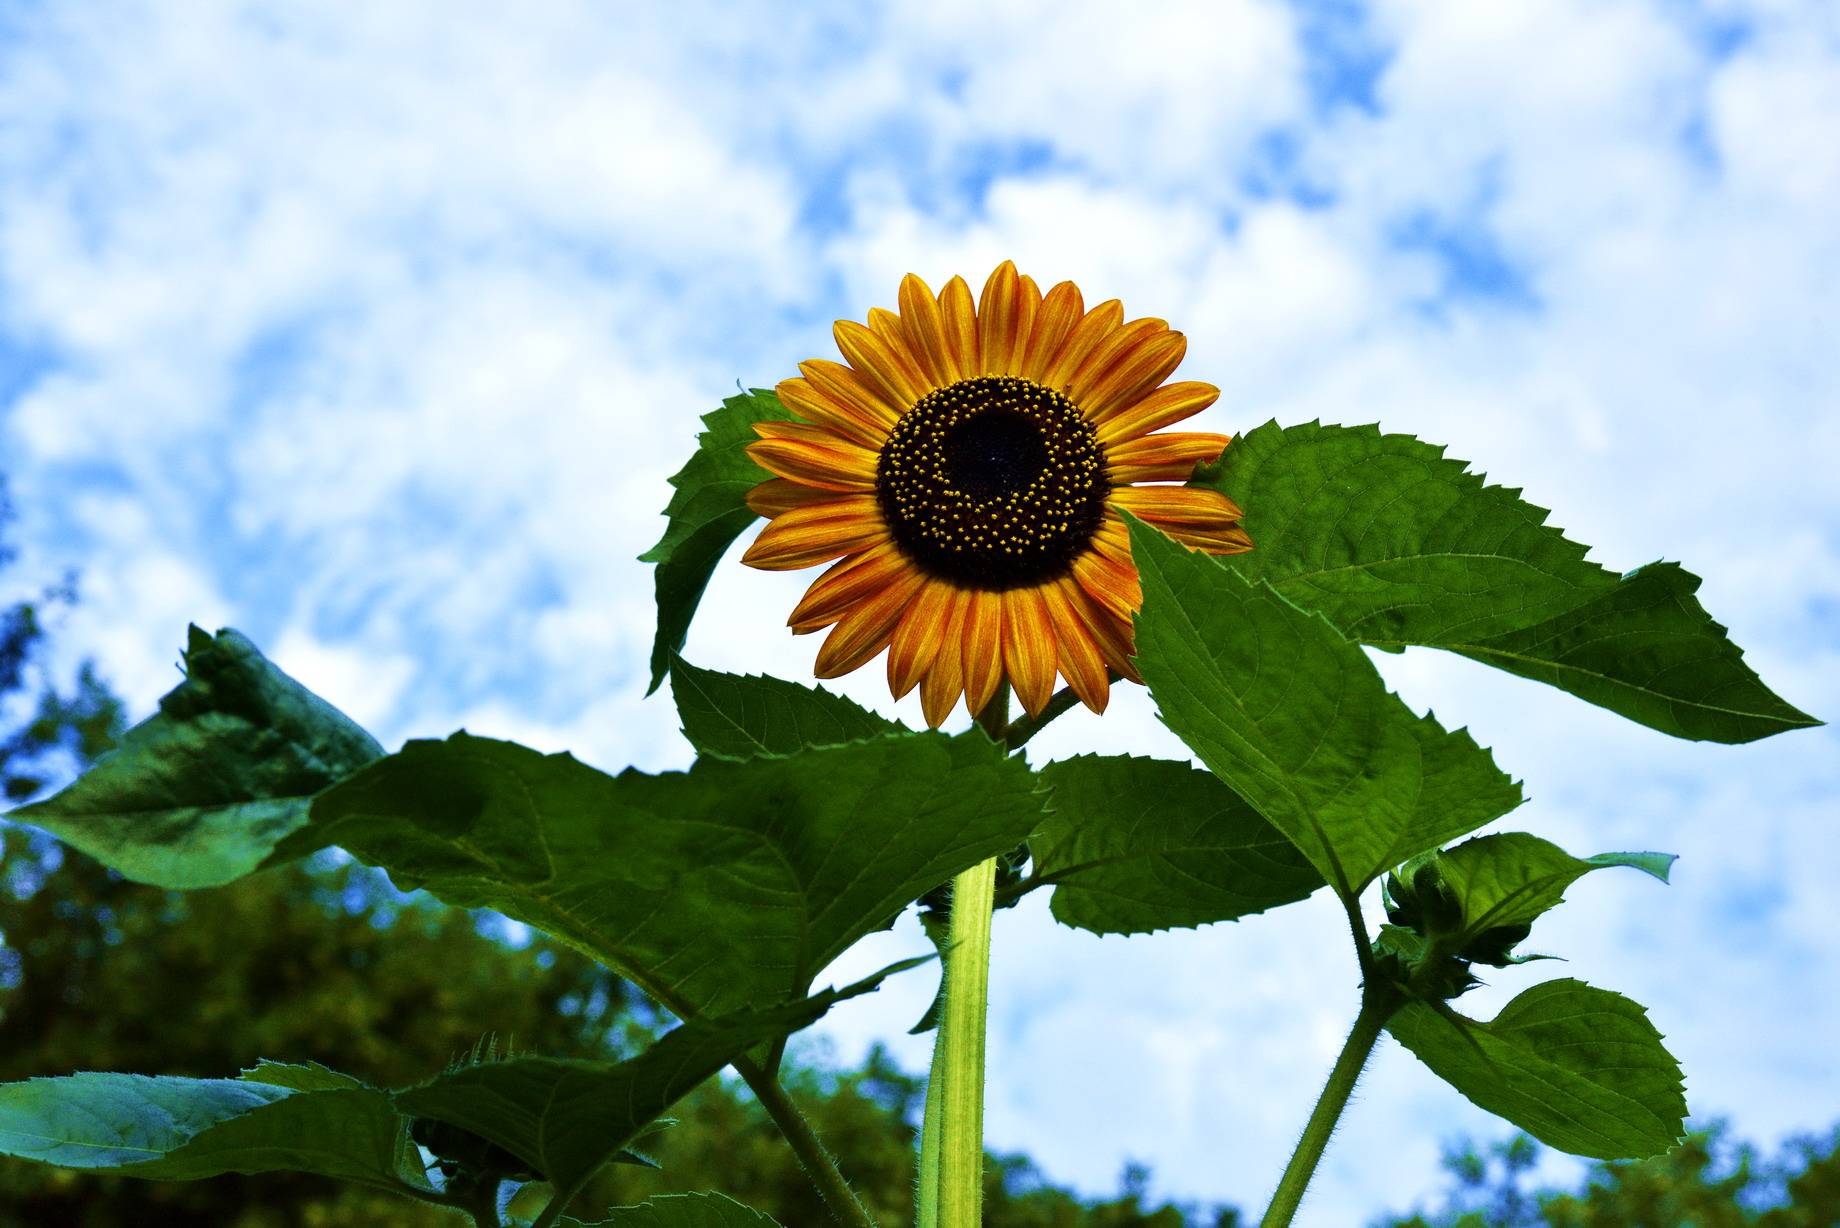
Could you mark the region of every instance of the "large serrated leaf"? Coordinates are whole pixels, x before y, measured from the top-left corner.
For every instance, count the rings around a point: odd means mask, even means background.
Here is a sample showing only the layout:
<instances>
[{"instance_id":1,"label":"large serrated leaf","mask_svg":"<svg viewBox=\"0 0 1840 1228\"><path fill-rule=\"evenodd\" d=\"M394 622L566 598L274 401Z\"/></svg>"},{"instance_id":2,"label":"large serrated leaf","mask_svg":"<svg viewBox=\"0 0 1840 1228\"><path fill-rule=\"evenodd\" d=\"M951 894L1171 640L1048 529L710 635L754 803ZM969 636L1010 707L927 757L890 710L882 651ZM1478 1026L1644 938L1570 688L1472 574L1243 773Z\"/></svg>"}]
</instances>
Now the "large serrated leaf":
<instances>
[{"instance_id":1,"label":"large serrated leaf","mask_svg":"<svg viewBox=\"0 0 1840 1228\"><path fill-rule=\"evenodd\" d=\"M1327 618L1351 637L1387 650L1419 645L1443 648L1556 687L1675 737L1740 743L1818 722L1770 692L1694 596L1701 581L1673 563L1656 563L1621 576L1585 559L1587 549L1546 524L1547 510L1523 501L1518 490L1491 485L1436 446L1370 426L1344 427L1311 423L1283 429L1269 422L1239 439L1194 482L1220 490L1240 504L1257 550L1233 558L1231 565Z\"/></svg>"},{"instance_id":2,"label":"large serrated leaf","mask_svg":"<svg viewBox=\"0 0 1840 1228\"><path fill-rule=\"evenodd\" d=\"M1303 899L1324 881L1296 846L1215 776L1182 763L1125 756L1084 756L1045 764L1040 773L1052 790L1047 817L1029 843L1038 878L1054 885L1052 913L1061 923L1100 934L1128 934L1228 921Z\"/></svg>"},{"instance_id":3,"label":"large serrated leaf","mask_svg":"<svg viewBox=\"0 0 1840 1228\"><path fill-rule=\"evenodd\" d=\"M900 731L903 726L830 692L767 676L742 676L701 669L677 657L671 671L672 690L685 735L698 752L735 759L791 754L807 748L837 745Z\"/></svg>"},{"instance_id":4,"label":"large serrated leaf","mask_svg":"<svg viewBox=\"0 0 1840 1228\"><path fill-rule=\"evenodd\" d=\"M757 518L744 502L748 490L771 476L748 457L744 448L758 438L751 428L755 422L789 420L792 416L770 390L754 389L725 399L722 408L704 416L697 450L671 481L673 492L664 513L669 520L664 535L640 560L657 564L655 587L658 617L651 662L650 690L655 690L670 670L674 656L682 648L697 607L713 570L730 545Z\"/></svg>"},{"instance_id":5,"label":"large serrated leaf","mask_svg":"<svg viewBox=\"0 0 1840 1228\"><path fill-rule=\"evenodd\" d=\"M1674 856L1655 853L1606 853L1583 859L1574 857L1552 843L1527 833L1515 832L1480 836L1434 855L1441 880L1460 909L1463 936L1474 937L1491 928L1527 924L1562 901L1564 890L1580 877L1591 871L1614 866L1632 866L1666 883Z\"/></svg>"},{"instance_id":6,"label":"large serrated leaf","mask_svg":"<svg viewBox=\"0 0 1840 1228\"><path fill-rule=\"evenodd\" d=\"M308 1076L324 1089L302 1090L256 1078L212 1080L105 1073L89 1073L0 1085L0 1152L69 1168L107 1170L117 1175L166 1180L190 1180L231 1172L303 1171L378 1186L428 1188L404 1118L394 1110L386 1093L349 1079L346 1086L327 1087L318 1074Z\"/></svg>"},{"instance_id":7,"label":"large serrated leaf","mask_svg":"<svg viewBox=\"0 0 1840 1228\"><path fill-rule=\"evenodd\" d=\"M280 843L306 823L312 796L382 755L382 748L357 725L274 666L242 634L226 628L213 637L193 626L184 659L186 680L162 699L159 713L126 733L118 747L56 796L9 813L8 818L33 823L133 880L176 890L209 887L233 881L260 867Z\"/></svg>"},{"instance_id":8,"label":"large serrated leaf","mask_svg":"<svg viewBox=\"0 0 1840 1228\"><path fill-rule=\"evenodd\" d=\"M565 1218L563 1224L579 1228L781 1228L777 1221L720 1193L705 1192L655 1196L640 1205L611 1208L606 1219L588 1224Z\"/></svg>"},{"instance_id":9,"label":"large serrated leaf","mask_svg":"<svg viewBox=\"0 0 1840 1228\"><path fill-rule=\"evenodd\" d=\"M616 1063L525 1056L465 1065L393 1096L399 1109L412 1115L446 1122L487 1140L521 1160L560 1189L573 1189L614 1158L677 1100L745 1052L813 1023L837 1002L874 989L886 975L907 965L898 965L855 985L777 1007L685 1022L633 1059Z\"/></svg>"},{"instance_id":10,"label":"large serrated leaf","mask_svg":"<svg viewBox=\"0 0 1840 1228\"><path fill-rule=\"evenodd\" d=\"M1218 777L1293 841L1337 892L1351 896L1385 868L1503 815L1522 801L1520 789L1464 731L1446 732L1432 717L1417 717L1388 690L1361 649L1324 620L1208 556L1191 551L1133 519L1130 536L1146 599L1136 622L1136 660L1164 721Z\"/></svg>"},{"instance_id":11,"label":"large serrated leaf","mask_svg":"<svg viewBox=\"0 0 1840 1228\"><path fill-rule=\"evenodd\" d=\"M1573 1154L1601 1159L1635 1159L1662 1153L1676 1145L1684 1133L1685 1104L1681 1071L1642 1007L1622 995L1568 978L1539 984L1514 998L1491 1022L1482 1023L1420 1003L1406 1005L1388 1022L1388 1030L1437 1074L1480 1107L1503 1118L1550 1145Z\"/></svg>"},{"instance_id":12,"label":"large serrated leaf","mask_svg":"<svg viewBox=\"0 0 1840 1228\"><path fill-rule=\"evenodd\" d=\"M452 905L491 908L538 927L628 976L682 1017L773 1005L804 996L813 976L858 938L889 921L921 893L1023 840L1040 819L1042 798L1027 767L976 733L962 738L914 733L744 762L702 759L688 773L606 775L571 758L462 734L443 742L414 742L317 800L314 824L324 838L385 869L404 888L424 887Z\"/></svg>"}]
</instances>

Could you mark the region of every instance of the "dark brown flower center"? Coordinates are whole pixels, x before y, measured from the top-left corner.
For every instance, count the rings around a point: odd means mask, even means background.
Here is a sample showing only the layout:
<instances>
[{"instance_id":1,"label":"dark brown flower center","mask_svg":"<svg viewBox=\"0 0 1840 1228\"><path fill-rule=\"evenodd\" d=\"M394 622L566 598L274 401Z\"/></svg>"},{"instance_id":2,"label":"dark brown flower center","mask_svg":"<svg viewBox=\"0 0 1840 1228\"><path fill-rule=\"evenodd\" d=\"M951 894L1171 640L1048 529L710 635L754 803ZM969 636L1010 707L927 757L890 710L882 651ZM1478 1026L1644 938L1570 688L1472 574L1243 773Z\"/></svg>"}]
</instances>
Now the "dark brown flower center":
<instances>
[{"instance_id":1,"label":"dark brown flower center","mask_svg":"<svg viewBox=\"0 0 1840 1228\"><path fill-rule=\"evenodd\" d=\"M1103 451L1089 420L1062 394L1031 381L1008 377L982 377L957 382L923 396L898 420L880 454L877 471L877 497L898 546L925 571L969 588L1004 590L1035 585L1067 573L1099 529L1110 490Z\"/></svg>"}]
</instances>

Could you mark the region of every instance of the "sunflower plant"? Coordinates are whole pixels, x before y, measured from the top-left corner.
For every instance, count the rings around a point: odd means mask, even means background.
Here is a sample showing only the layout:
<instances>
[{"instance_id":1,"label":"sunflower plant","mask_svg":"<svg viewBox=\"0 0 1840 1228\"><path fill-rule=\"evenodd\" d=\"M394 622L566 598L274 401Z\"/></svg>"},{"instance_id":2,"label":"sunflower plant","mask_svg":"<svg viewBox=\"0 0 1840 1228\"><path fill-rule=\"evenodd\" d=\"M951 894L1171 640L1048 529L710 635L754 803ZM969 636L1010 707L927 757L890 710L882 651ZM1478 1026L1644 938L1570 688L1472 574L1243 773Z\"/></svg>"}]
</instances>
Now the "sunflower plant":
<instances>
[{"instance_id":1,"label":"sunflower plant","mask_svg":"<svg viewBox=\"0 0 1840 1228\"><path fill-rule=\"evenodd\" d=\"M183 681L119 747L59 795L12 812L138 882L200 890L333 846L455 906L490 908L548 933L627 977L682 1021L646 1051L584 1058L483 1050L411 1087L382 1087L306 1060L260 1060L233 1079L78 1072L0 1086L0 1152L70 1168L168 1181L283 1169L319 1173L453 1208L476 1222L717 1228L774 1222L716 1192L611 1209L574 1206L587 1180L607 1163L648 1164L644 1146L688 1089L730 1067L758 1096L840 1226L873 1222L777 1077L787 1037L892 975L926 975L923 952L850 986L813 988L838 955L914 907L937 949L940 979L914 1220L922 1228L980 1225L984 1033L993 914L1040 890L1061 923L1097 934L1142 934L1231 920L1330 892L1350 924L1352 1028L1264 1216L1288 1225L1372 1048L1385 1031L1469 1099L1558 1149L1605 1160L1657 1155L1684 1137L1683 1075L1641 1005L1570 977L1534 983L1487 1021L1456 1005L1483 969L1515 969L1533 925L1585 873L1620 865L1666 880L1672 857L1648 851L1579 857L1528 831L1473 835L1525 800L1484 748L1388 691L1363 648L1437 647L1556 688L1674 737L1737 744L1817 723L1769 690L1694 596L1699 580L1672 562L1611 573L1546 521L1546 512L1420 440L1366 426L1264 424L1239 437L1175 428L1215 403L1212 384L1170 380L1185 354L1183 334L1063 283L1046 290L1005 262L981 288L904 279L893 310L835 326L840 360L813 359L773 390L742 391L713 413L674 486L654 562L658 617L650 685L667 680L697 761L684 773L608 772L465 731L393 752L275 667L237 631L191 632ZM738 536L765 519L741 562L774 571L824 567L786 619L793 633L825 632L814 673L831 679L884 657L892 697L918 692L923 730L796 681L709 671L681 657L704 588ZM1078 704L1101 714L1118 684L1143 685L1192 762L1106 754L1030 763L1028 740Z\"/></svg>"}]
</instances>

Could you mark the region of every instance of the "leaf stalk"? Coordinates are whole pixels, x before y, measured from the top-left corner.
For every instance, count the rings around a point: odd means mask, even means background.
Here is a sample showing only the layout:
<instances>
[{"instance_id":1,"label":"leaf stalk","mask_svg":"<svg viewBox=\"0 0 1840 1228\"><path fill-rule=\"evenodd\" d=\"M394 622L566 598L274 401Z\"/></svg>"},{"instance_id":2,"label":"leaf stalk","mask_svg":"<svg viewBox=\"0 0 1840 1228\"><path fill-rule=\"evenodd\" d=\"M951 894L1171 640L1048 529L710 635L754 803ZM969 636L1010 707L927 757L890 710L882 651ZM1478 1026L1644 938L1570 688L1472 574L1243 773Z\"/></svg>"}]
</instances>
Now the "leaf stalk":
<instances>
[{"instance_id":1,"label":"leaf stalk","mask_svg":"<svg viewBox=\"0 0 1840 1228\"><path fill-rule=\"evenodd\" d=\"M747 1058L733 1062L734 1069L741 1075L791 1147L835 1223L845 1228L876 1228L875 1221L838 1169L835 1161L775 1076Z\"/></svg>"}]
</instances>

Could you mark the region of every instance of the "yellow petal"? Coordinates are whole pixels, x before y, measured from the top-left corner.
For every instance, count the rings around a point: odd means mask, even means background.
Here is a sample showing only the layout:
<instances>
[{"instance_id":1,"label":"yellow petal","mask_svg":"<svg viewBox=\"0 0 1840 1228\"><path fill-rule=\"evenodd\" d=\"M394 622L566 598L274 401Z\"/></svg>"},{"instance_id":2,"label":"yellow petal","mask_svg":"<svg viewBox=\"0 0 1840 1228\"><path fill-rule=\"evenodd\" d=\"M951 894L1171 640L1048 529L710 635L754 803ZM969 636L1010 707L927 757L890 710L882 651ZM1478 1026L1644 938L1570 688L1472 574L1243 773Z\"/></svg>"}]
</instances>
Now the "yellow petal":
<instances>
[{"instance_id":1,"label":"yellow petal","mask_svg":"<svg viewBox=\"0 0 1840 1228\"><path fill-rule=\"evenodd\" d=\"M1129 680L1141 683L1141 678L1133 658L1133 626L1128 617L1122 617L1101 605L1074 577L1065 577L1060 583L1065 599L1097 646L1107 666Z\"/></svg>"},{"instance_id":2,"label":"yellow petal","mask_svg":"<svg viewBox=\"0 0 1840 1228\"><path fill-rule=\"evenodd\" d=\"M1042 590L1053 627L1059 671L1082 701L1094 712L1103 712L1109 699L1109 676L1100 650L1067 592L1070 587L1077 596L1080 591L1076 582L1069 577L1063 577Z\"/></svg>"},{"instance_id":3,"label":"yellow petal","mask_svg":"<svg viewBox=\"0 0 1840 1228\"><path fill-rule=\"evenodd\" d=\"M767 525L742 557L742 563L765 570L795 570L856 553L888 539L877 500L873 494L841 497L792 509L780 515Z\"/></svg>"},{"instance_id":4,"label":"yellow petal","mask_svg":"<svg viewBox=\"0 0 1840 1228\"><path fill-rule=\"evenodd\" d=\"M827 360L813 359L799 364L800 371L816 392L849 409L859 417L880 426L884 432L892 428L899 418L902 407L892 402L849 366Z\"/></svg>"},{"instance_id":5,"label":"yellow petal","mask_svg":"<svg viewBox=\"0 0 1840 1228\"><path fill-rule=\"evenodd\" d=\"M838 498L838 493L775 477L762 482L751 489L746 496L747 506L758 515L770 519L794 508Z\"/></svg>"},{"instance_id":6,"label":"yellow petal","mask_svg":"<svg viewBox=\"0 0 1840 1228\"><path fill-rule=\"evenodd\" d=\"M1219 529L1235 524L1242 516L1240 509L1225 495L1211 489L1180 486L1158 486L1136 487L1127 486L1115 489L1108 500L1113 507L1128 511L1151 524L1209 530Z\"/></svg>"},{"instance_id":7,"label":"yellow petal","mask_svg":"<svg viewBox=\"0 0 1840 1228\"><path fill-rule=\"evenodd\" d=\"M977 308L977 317L982 374L999 375L1007 371L1011 353L1018 340L1018 316L1019 278L1014 262L1004 261L991 273L982 291Z\"/></svg>"},{"instance_id":8,"label":"yellow petal","mask_svg":"<svg viewBox=\"0 0 1840 1228\"><path fill-rule=\"evenodd\" d=\"M1230 436L1203 432L1166 432L1122 442L1106 449L1108 476L1115 487L1141 482L1188 481L1198 463L1210 463L1218 458L1230 442Z\"/></svg>"},{"instance_id":9,"label":"yellow petal","mask_svg":"<svg viewBox=\"0 0 1840 1228\"><path fill-rule=\"evenodd\" d=\"M811 585L788 619L788 624L796 634L805 634L832 624L851 608L890 583L896 573L911 566L891 541L835 563Z\"/></svg>"},{"instance_id":10,"label":"yellow petal","mask_svg":"<svg viewBox=\"0 0 1840 1228\"><path fill-rule=\"evenodd\" d=\"M907 376L922 395L940 385L929 372L923 356L915 347L908 328L897 313L876 306L867 313L869 330L885 342L895 360L903 365Z\"/></svg>"},{"instance_id":11,"label":"yellow petal","mask_svg":"<svg viewBox=\"0 0 1840 1228\"><path fill-rule=\"evenodd\" d=\"M1122 306L1119 300L1113 299L1100 304L1085 314L1056 353L1049 359L1039 382L1056 390L1063 390L1069 386L1074 373L1095 348L1119 328L1123 318Z\"/></svg>"},{"instance_id":12,"label":"yellow petal","mask_svg":"<svg viewBox=\"0 0 1840 1228\"><path fill-rule=\"evenodd\" d=\"M832 332L839 349L858 376L881 396L903 411L918 400L923 391L919 380L904 357L899 357L887 341L863 325L852 321L837 321Z\"/></svg>"},{"instance_id":13,"label":"yellow petal","mask_svg":"<svg viewBox=\"0 0 1840 1228\"><path fill-rule=\"evenodd\" d=\"M1142 318L1121 325L1096 344L1067 378L1066 385L1069 393L1092 420L1098 420L1091 408L1091 392L1097 382L1138 346L1168 331L1165 320Z\"/></svg>"},{"instance_id":14,"label":"yellow petal","mask_svg":"<svg viewBox=\"0 0 1840 1228\"><path fill-rule=\"evenodd\" d=\"M956 364L949 350L944 320L937 298L922 278L910 273L902 281L898 296L901 322L911 350L922 372L937 388L958 380Z\"/></svg>"},{"instance_id":15,"label":"yellow petal","mask_svg":"<svg viewBox=\"0 0 1840 1228\"><path fill-rule=\"evenodd\" d=\"M945 636L945 616L956 590L951 584L928 578L902 616L891 638L887 669L890 691L899 700L916 686L935 660Z\"/></svg>"},{"instance_id":16,"label":"yellow petal","mask_svg":"<svg viewBox=\"0 0 1840 1228\"><path fill-rule=\"evenodd\" d=\"M939 302L945 329L948 351L959 378L970 378L982 372L976 314L967 283L961 276L954 276L940 293Z\"/></svg>"},{"instance_id":17,"label":"yellow petal","mask_svg":"<svg viewBox=\"0 0 1840 1228\"><path fill-rule=\"evenodd\" d=\"M943 633L937 654L921 685L922 707L929 727L937 728L948 718L963 689L963 627L972 594L970 590L954 589L945 615Z\"/></svg>"},{"instance_id":18,"label":"yellow petal","mask_svg":"<svg viewBox=\"0 0 1840 1228\"><path fill-rule=\"evenodd\" d=\"M872 449L878 449L888 438L888 426L863 413L857 406L839 402L821 392L806 379L796 378L780 382L776 388L776 396L787 409L812 423L822 426L853 443Z\"/></svg>"},{"instance_id":19,"label":"yellow petal","mask_svg":"<svg viewBox=\"0 0 1840 1228\"><path fill-rule=\"evenodd\" d=\"M818 678L834 678L850 672L864 664L885 648L898 621L910 602L925 582L925 577L911 568L904 568L894 573L890 581L844 613L829 633L817 656L814 672Z\"/></svg>"},{"instance_id":20,"label":"yellow petal","mask_svg":"<svg viewBox=\"0 0 1840 1228\"><path fill-rule=\"evenodd\" d=\"M1157 389L1135 403L1123 405L1098 426L1097 434L1100 442L1107 445L1147 434L1197 414L1212 404L1219 396L1219 389L1206 383L1192 381L1167 385Z\"/></svg>"},{"instance_id":21,"label":"yellow petal","mask_svg":"<svg viewBox=\"0 0 1840 1228\"><path fill-rule=\"evenodd\" d=\"M1119 618L1129 620L1142 605L1142 589L1135 568L1128 563L1121 563L1097 550L1090 550L1075 559L1072 572L1082 588L1101 606Z\"/></svg>"},{"instance_id":22,"label":"yellow petal","mask_svg":"<svg viewBox=\"0 0 1840 1228\"><path fill-rule=\"evenodd\" d=\"M1003 677L1002 645L1004 629L1003 596L997 592L974 590L968 596L963 637L963 661L964 687L968 709L973 716L979 714L992 699Z\"/></svg>"},{"instance_id":23,"label":"yellow petal","mask_svg":"<svg viewBox=\"0 0 1840 1228\"><path fill-rule=\"evenodd\" d=\"M1119 356L1107 369L1092 378L1081 389L1081 375L1075 378L1075 399L1093 422L1102 422L1119 411L1138 403L1173 373L1185 356L1186 340L1183 334L1165 328L1143 338Z\"/></svg>"},{"instance_id":24,"label":"yellow petal","mask_svg":"<svg viewBox=\"0 0 1840 1228\"><path fill-rule=\"evenodd\" d=\"M814 443L802 440L773 438L760 440L747 446L748 456L770 473L810 486L841 492L866 492L874 489L875 454L839 441L830 444Z\"/></svg>"},{"instance_id":25,"label":"yellow petal","mask_svg":"<svg viewBox=\"0 0 1840 1228\"><path fill-rule=\"evenodd\" d=\"M1045 296L1027 341L1026 352L1018 364L1018 374L1025 378L1040 382L1050 359L1057 354L1073 329L1084 315L1082 292L1070 281L1063 281L1052 288Z\"/></svg>"},{"instance_id":26,"label":"yellow petal","mask_svg":"<svg viewBox=\"0 0 1840 1228\"><path fill-rule=\"evenodd\" d=\"M1002 593L1004 613L1003 654L1005 671L1024 709L1031 715L1039 714L1051 698L1056 671L1055 638L1041 589L1032 587L1008 590Z\"/></svg>"}]
</instances>

